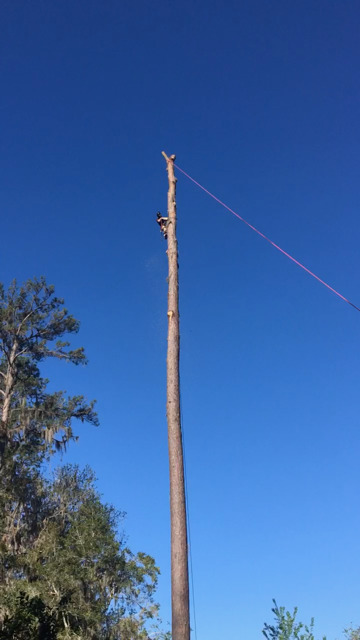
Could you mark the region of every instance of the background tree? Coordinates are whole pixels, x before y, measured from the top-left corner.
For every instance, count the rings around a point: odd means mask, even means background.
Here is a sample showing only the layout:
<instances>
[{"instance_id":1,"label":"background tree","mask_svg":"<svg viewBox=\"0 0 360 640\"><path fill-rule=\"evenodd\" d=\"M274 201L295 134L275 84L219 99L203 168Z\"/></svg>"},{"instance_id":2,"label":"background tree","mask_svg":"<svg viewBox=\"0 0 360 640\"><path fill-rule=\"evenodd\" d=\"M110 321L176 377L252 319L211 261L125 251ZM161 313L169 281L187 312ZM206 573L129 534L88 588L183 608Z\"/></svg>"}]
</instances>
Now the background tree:
<instances>
[{"instance_id":1,"label":"background tree","mask_svg":"<svg viewBox=\"0 0 360 640\"><path fill-rule=\"evenodd\" d=\"M309 625L296 621L298 610L296 606L292 613L283 607L279 607L274 599L272 611L274 615L275 619L273 624L265 623L262 632L267 640L314 640L314 619L312 618ZM344 630L345 640L360 640L360 628L355 628L351 627ZM324 636L322 640L327 640Z\"/></svg>"},{"instance_id":2,"label":"background tree","mask_svg":"<svg viewBox=\"0 0 360 640\"><path fill-rule=\"evenodd\" d=\"M293 614L285 609L285 607L279 607L274 599L272 611L275 617L275 621L272 625L265 623L262 632L266 639L267 640L314 640L314 620L312 617L310 624L308 625L296 621L298 609L294 608Z\"/></svg>"},{"instance_id":3,"label":"background tree","mask_svg":"<svg viewBox=\"0 0 360 640\"><path fill-rule=\"evenodd\" d=\"M20 287L14 282L7 291L0 286L0 638L16 640L28 639L69 640L76 637L85 640L132 640L148 638L149 620L158 623L158 608L152 601L159 571L151 557L143 553L134 554L128 549L124 536L118 533L122 515L111 506L102 503L94 485L94 476L90 469L81 472L77 467L65 466L58 471L51 482L44 476L43 463L57 451L63 449L74 438L73 421L77 419L97 425L98 421L93 402L87 403L83 396L68 397L61 391L51 393L47 391L48 380L42 377L39 366L46 358L55 358L76 364L87 363L83 348L71 349L66 337L79 331L79 323L67 312L62 299L55 297L54 289L43 278L28 281ZM156 631L152 637L166 637Z\"/></svg>"},{"instance_id":4,"label":"background tree","mask_svg":"<svg viewBox=\"0 0 360 640\"><path fill-rule=\"evenodd\" d=\"M44 454L65 446L74 437L71 425L72 418L76 418L97 424L97 417L93 410L94 403L87 404L82 396L67 398L63 392L47 393L46 388L49 381L41 377L38 364L48 358L55 358L68 361L74 364L86 363L84 348L70 349L70 343L61 339L66 335L77 333L80 324L67 310L62 299L55 296L54 287L47 284L44 278L27 281L21 288L14 281L7 292L0 284L0 449L3 458L7 448L13 453L25 444L28 454L35 450L42 461Z\"/></svg>"},{"instance_id":5,"label":"background tree","mask_svg":"<svg viewBox=\"0 0 360 640\"><path fill-rule=\"evenodd\" d=\"M350 627L346 629L345 628L344 632L346 639L347 640L360 640L360 627L356 628Z\"/></svg>"},{"instance_id":6,"label":"background tree","mask_svg":"<svg viewBox=\"0 0 360 640\"><path fill-rule=\"evenodd\" d=\"M33 630L35 634L45 628L51 628L55 638L81 638L88 640L131 640L137 638L148 638L147 623L151 620L157 621L158 607L152 602L159 571L151 557L143 553L133 554L126 545L126 541L123 535L119 537L119 522L123 515L117 512L112 506L103 504L94 486L94 477L90 468L80 472L78 467L67 466L58 470L53 481L37 482L38 496L37 513L32 515L33 539L23 549L22 553L12 554L12 562L7 562L7 578L0 587L0 608L3 630L11 629L21 623L28 633Z\"/></svg>"},{"instance_id":7,"label":"background tree","mask_svg":"<svg viewBox=\"0 0 360 640\"><path fill-rule=\"evenodd\" d=\"M73 433L72 423L73 419L85 420L96 425L98 421L93 402L88 404L82 396L68 397L62 391L47 393L48 380L40 376L39 364L47 358L56 358L78 364L87 362L83 348L71 350L69 342L62 339L65 335L77 333L80 323L65 309L63 300L55 296L54 287L47 285L45 278L28 281L19 288L14 280L7 292L0 284L0 509L0 531L2 548L11 553L21 553L35 534L33 514L38 513L38 502L41 497L40 471L42 462L57 450L64 448L68 442L76 437ZM7 576L7 564L2 567L2 575Z\"/></svg>"}]
</instances>

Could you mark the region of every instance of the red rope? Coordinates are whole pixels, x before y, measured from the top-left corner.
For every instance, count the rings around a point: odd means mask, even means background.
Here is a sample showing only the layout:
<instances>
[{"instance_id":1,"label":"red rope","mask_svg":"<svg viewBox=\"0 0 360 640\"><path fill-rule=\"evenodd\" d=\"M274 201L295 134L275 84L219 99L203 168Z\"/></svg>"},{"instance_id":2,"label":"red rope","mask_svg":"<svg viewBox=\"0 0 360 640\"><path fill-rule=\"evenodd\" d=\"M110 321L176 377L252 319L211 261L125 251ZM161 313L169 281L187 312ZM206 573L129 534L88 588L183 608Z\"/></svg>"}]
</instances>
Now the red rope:
<instances>
[{"instance_id":1,"label":"red rope","mask_svg":"<svg viewBox=\"0 0 360 640\"><path fill-rule=\"evenodd\" d=\"M191 181L222 206L230 212L244 223L289 259L305 271L323 285L345 302L347 303L355 309L360 312L360 308L353 303L332 287L301 263L275 243L255 227L228 206L183 170L178 165L174 164L175 167Z\"/></svg>"}]
</instances>

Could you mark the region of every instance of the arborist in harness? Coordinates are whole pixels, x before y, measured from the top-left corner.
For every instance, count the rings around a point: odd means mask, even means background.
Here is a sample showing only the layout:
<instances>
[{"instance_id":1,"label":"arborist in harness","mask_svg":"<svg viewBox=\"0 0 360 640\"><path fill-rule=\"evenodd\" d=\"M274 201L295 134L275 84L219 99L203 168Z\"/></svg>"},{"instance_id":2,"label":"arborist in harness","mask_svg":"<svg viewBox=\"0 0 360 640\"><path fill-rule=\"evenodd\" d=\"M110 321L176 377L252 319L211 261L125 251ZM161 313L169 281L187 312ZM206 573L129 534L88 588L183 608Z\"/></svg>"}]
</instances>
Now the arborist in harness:
<instances>
[{"instance_id":1,"label":"arborist in harness","mask_svg":"<svg viewBox=\"0 0 360 640\"><path fill-rule=\"evenodd\" d=\"M167 239L167 229L168 219L167 217L163 217L161 213L158 210L157 215L157 220L156 220L159 225L160 229L160 233L162 233L163 234L165 239Z\"/></svg>"}]
</instances>

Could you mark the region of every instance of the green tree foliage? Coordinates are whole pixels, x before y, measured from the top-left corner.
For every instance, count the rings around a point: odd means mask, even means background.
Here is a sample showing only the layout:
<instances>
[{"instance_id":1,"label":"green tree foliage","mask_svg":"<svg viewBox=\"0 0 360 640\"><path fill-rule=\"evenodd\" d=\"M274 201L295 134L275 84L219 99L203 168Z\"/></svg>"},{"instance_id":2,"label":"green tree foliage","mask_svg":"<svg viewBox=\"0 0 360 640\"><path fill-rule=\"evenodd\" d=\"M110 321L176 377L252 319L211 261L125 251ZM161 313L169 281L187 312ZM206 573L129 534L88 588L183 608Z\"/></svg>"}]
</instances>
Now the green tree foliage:
<instances>
[{"instance_id":1,"label":"green tree foliage","mask_svg":"<svg viewBox=\"0 0 360 640\"><path fill-rule=\"evenodd\" d=\"M55 358L76 364L85 363L86 359L83 347L71 351L69 342L62 339L66 335L77 333L80 323L63 307L64 301L54 295L54 286L47 285L45 279L30 280L20 287L14 282L7 291L0 284L0 454L3 459L8 449L12 455L30 458L33 466L36 462L41 463L46 455L65 447L68 442L74 438L71 419L75 418L97 424L97 417L94 411L94 403L87 404L82 396L68 397L61 391L53 393L47 392L48 380L41 377L38 364L48 358Z\"/></svg>"},{"instance_id":2,"label":"green tree foliage","mask_svg":"<svg viewBox=\"0 0 360 640\"><path fill-rule=\"evenodd\" d=\"M0 586L0 610L4 633L14 633L15 628L20 637L31 637L30 632L37 638L41 630L50 629L56 639L80 638L88 640L132 640L136 638L148 638L146 627L149 620L157 620L157 606L152 603L159 571L151 557L143 553L131 554L122 535L118 538L120 514L111 506L103 504L94 486L94 477L90 469L80 471L77 467L65 466L57 472L52 483L43 479L37 482L38 501L36 514L29 515L33 537L21 553L13 553L3 556L7 568Z\"/></svg>"},{"instance_id":3,"label":"green tree foliage","mask_svg":"<svg viewBox=\"0 0 360 640\"><path fill-rule=\"evenodd\" d=\"M20 287L13 283L7 292L0 284L0 638L7 640L69 640L77 638L84 640L147 640L149 625L158 625L158 610L153 601L159 571L151 557L143 553L133 554L128 548L123 535L119 535L119 524L122 517L112 506L103 504L94 486L94 478L90 469L80 471L77 467L65 466L58 471L51 482L43 474L43 462L74 439L73 420L78 419L97 425L94 403L87 403L83 396L67 397L63 391L48 393L48 381L41 376L39 366L46 358L55 358L75 364L86 363L83 348L72 350L66 338L78 331L79 323L66 310L62 299L55 297L54 288L41 279L30 280ZM151 638L167 638L155 629Z\"/></svg>"},{"instance_id":4,"label":"green tree foliage","mask_svg":"<svg viewBox=\"0 0 360 640\"><path fill-rule=\"evenodd\" d=\"M345 628L344 632L346 640L360 640L360 627L356 628L350 627L346 629Z\"/></svg>"},{"instance_id":5,"label":"green tree foliage","mask_svg":"<svg viewBox=\"0 0 360 640\"><path fill-rule=\"evenodd\" d=\"M88 405L82 396L68 397L62 391L51 393L47 391L48 381L40 375L39 364L47 358L53 357L77 364L87 362L82 347L71 351L69 342L63 337L78 332L79 324L64 307L63 300L55 296L54 289L43 278L39 280L30 280L19 288L14 281L7 291L0 284L0 509L0 525L1 547L5 553L5 561L0 570L4 576L13 560L13 554L19 554L25 551L36 535L36 524L33 515L39 513L39 507L44 489L41 478L40 471L43 461L74 438L72 423L74 419L86 420L91 423L98 424L93 402Z\"/></svg>"},{"instance_id":6,"label":"green tree foliage","mask_svg":"<svg viewBox=\"0 0 360 640\"><path fill-rule=\"evenodd\" d=\"M285 607L279 607L274 599L272 611L274 615L275 619L273 624L265 623L262 632L267 640L314 640L314 620L312 617L310 624L307 625L297 621L298 608L294 608L293 613L286 610ZM356 628L351 627L344 630L345 640L360 640L360 627ZM324 636L322 640L327 640Z\"/></svg>"},{"instance_id":7,"label":"green tree foliage","mask_svg":"<svg viewBox=\"0 0 360 640\"><path fill-rule=\"evenodd\" d=\"M1 640L56 640L59 627L57 620L56 612L52 612L39 597L29 597L22 591L14 603L13 612L9 615L6 614L1 626Z\"/></svg>"},{"instance_id":8,"label":"green tree foliage","mask_svg":"<svg viewBox=\"0 0 360 640\"><path fill-rule=\"evenodd\" d=\"M275 621L272 625L265 623L262 632L266 639L267 640L314 640L314 635L313 631L314 627L314 619L311 619L309 626L296 621L297 613L297 608L291 613L284 608L286 607L279 607L274 599L272 611L275 617Z\"/></svg>"}]
</instances>

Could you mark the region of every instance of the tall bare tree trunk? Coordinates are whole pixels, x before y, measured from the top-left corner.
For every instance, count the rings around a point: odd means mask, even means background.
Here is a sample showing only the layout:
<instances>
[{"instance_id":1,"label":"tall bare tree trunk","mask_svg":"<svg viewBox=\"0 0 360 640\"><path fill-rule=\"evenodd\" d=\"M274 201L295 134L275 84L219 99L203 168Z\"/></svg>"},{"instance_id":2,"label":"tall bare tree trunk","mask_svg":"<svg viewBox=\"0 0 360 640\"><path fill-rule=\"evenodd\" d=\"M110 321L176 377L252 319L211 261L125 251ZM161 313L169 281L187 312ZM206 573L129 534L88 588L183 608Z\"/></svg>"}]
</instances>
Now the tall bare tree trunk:
<instances>
[{"instance_id":1,"label":"tall bare tree trunk","mask_svg":"<svg viewBox=\"0 0 360 640\"><path fill-rule=\"evenodd\" d=\"M169 157L163 152L167 165L169 185L168 196L168 219L166 228L168 244L168 262L169 266L168 285L168 340L167 363L167 409L170 485L171 548L172 620L172 640L190 640L188 560L186 509L182 437L181 431L180 408L179 360L180 350L179 313L178 258L176 231L176 179L174 173L174 166L175 154Z\"/></svg>"}]
</instances>

